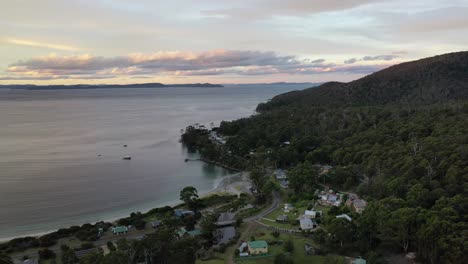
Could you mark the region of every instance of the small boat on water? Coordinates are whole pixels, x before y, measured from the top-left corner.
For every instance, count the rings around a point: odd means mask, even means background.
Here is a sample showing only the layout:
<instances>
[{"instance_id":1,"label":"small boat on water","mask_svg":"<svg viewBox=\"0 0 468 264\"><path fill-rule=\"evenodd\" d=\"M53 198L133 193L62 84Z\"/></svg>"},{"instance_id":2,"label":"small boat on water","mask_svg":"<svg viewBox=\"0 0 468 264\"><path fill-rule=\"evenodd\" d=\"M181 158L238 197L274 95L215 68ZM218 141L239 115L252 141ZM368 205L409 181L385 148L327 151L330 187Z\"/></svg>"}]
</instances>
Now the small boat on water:
<instances>
[{"instance_id":1,"label":"small boat on water","mask_svg":"<svg viewBox=\"0 0 468 264\"><path fill-rule=\"evenodd\" d=\"M131 160L132 159L131 156L127 156L123 157L123 160Z\"/></svg>"},{"instance_id":2,"label":"small boat on water","mask_svg":"<svg viewBox=\"0 0 468 264\"><path fill-rule=\"evenodd\" d=\"M124 144L123 147L127 147L127 144Z\"/></svg>"}]
</instances>

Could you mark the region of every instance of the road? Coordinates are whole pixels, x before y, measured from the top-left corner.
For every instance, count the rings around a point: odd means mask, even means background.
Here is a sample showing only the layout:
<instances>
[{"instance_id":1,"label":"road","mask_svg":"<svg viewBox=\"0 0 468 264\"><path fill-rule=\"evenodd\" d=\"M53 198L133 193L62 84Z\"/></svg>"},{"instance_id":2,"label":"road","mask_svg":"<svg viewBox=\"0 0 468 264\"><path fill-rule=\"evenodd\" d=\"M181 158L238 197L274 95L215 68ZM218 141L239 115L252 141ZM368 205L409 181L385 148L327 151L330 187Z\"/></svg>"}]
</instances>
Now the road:
<instances>
[{"instance_id":1,"label":"road","mask_svg":"<svg viewBox=\"0 0 468 264\"><path fill-rule=\"evenodd\" d=\"M280 192L274 191L272 193L273 199L272 203L269 208L258 214L257 215L245 218L242 220L247 223L247 228L241 234L239 238L234 247L230 247L227 252L228 259L226 261L227 264L235 264L234 257L234 251L240 243L241 241L245 241L249 239L245 236L257 225L256 220L260 219L269 214L275 210L280 206L281 202L281 197L279 193Z\"/></svg>"},{"instance_id":2,"label":"road","mask_svg":"<svg viewBox=\"0 0 468 264\"><path fill-rule=\"evenodd\" d=\"M272 203L270 207L264 211L254 216L248 217L243 220L244 222L248 222L263 218L265 216L269 214L278 208L281 202L281 197L278 191L273 191L272 193L273 199Z\"/></svg>"}]
</instances>

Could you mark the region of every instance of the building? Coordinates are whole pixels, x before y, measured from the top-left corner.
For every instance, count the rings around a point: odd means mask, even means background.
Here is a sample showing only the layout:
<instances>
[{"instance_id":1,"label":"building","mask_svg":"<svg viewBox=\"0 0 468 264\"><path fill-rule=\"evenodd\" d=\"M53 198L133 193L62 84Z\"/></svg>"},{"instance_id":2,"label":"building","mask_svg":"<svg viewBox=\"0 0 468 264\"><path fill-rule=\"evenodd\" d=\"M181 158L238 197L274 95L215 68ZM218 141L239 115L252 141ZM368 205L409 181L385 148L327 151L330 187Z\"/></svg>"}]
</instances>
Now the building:
<instances>
[{"instance_id":1,"label":"building","mask_svg":"<svg viewBox=\"0 0 468 264\"><path fill-rule=\"evenodd\" d=\"M327 174L332 168L333 170L333 167L329 165L324 165L320 167L320 171L319 173L320 175Z\"/></svg>"},{"instance_id":2,"label":"building","mask_svg":"<svg viewBox=\"0 0 468 264\"><path fill-rule=\"evenodd\" d=\"M353 199L352 206L353 210L357 213L362 213L367 205L367 202L361 199L355 199L354 201Z\"/></svg>"},{"instance_id":3,"label":"building","mask_svg":"<svg viewBox=\"0 0 468 264\"><path fill-rule=\"evenodd\" d=\"M360 258L352 260L352 264L365 264L367 263L366 260L362 259L363 258Z\"/></svg>"},{"instance_id":4,"label":"building","mask_svg":"<svg viewBox=\"0 0 468 264\"><path fill-rule=\"evenodd\" d=\"M248 250L251 256L252 255L261 255L268 254L268 245L266 241L262 240L257 240L259 241L251 241L247 243L248 245Z\"/></svg>"},{"instance_id":5,"label":"building","mask_svg":"<svg viewBox=\"0 0 468 264\"><path fill-rule=\"evenodd\" d=\"M240 257L244 257L249 256L248 250L248 246L246 242L244 242L240 245L239 250L239 255Z\"/></svg>"},{"instance_id":6,"label":"building","mask_svg":"<svg viewBox=\"0 0 468 264\"><path fill-rule=\"evenodd\" d=\"M153 229L154 229L158 228L161 224L162 222L158 220L157 220L155 221L154 221L150 223Z\"/></svg>"},{"instance_id":7,"label":"building","mask_svg":"<svg viewBox=\"0 0 468 264\"><path fill-rule=\"evenodd\" d=\"M180 227L176 232L177 236L180 238L182 238L186 236L187 234L188 236L187 231L184 227Z\"/></svg>"},{"instance_id":8,"label":"building","mask_svg":"<svg viewBox=\"0 0 468 264\"><path fill-rule=\"evenodd\" d=\"M276 179L279 180L286 180L287 178L287 172L281 169L277 169L274 174L275 174Z\"/></svg>"},{"instance_id":9,"label":"building","mask_svg":"<svg viewBox=\"0 0 468 264\"><path fill-rule=\"evenodd\" d=\"M197 229L195 229L191 231L187 231L184 227L180 227L176 232L177 236L180 238L190 237L194 237L198 236L202 234L201 230Z\"/></svg>"},{"instance_id":10,"label":"building","mask_svg":"<svg viewBox=\"0 0 468 264\"><path fill-rule=\"evenodd\" d=\"M174 210L174 215L178 218L182 218L188 215L195 215L195 213L193 211L184 209L178 209Z\"/></svg>"},{"instance_id":11,"label":"building","mask_svg":"<svg viewBox=\"0 0 468 264\"><path fill-rule=\"evenodd\" d=\"M307 218L315 219L316 217L317 212L313 210L305 210L304 216L309 217Z\"/></svg>"},{"instance_id":12,"label":"building","mask_svg":"<svg viewBox=\"0 0 468 264\"><path fill-rule=\"evenodd\" d=\"M285 213L289 212L294 209L293 205L291 204L284 204L284 212L287 212Z\"/></svg>"},{"instance_id":13,"label":"building","mask_svg":"<svg viewBox=\"0 0 468 264\"><path fill-rule=\"evenodd\" d=\"M277 222L284 222L288 221L288 215L279 215L276 219Z\"/></svg>"},{"instance_id":14,"label":"building","mask_svg":"<svg viewBox=\"0 0 468 264\"><path fill-rule=\"evenodd\" d=\"M345 204L346 204L346 206L350 208L357 213L359 213L359 214L363 212L367 205L367 203L365 200L361 199L360 199L354 194L349 194L348 197L348 199Z\"/></svg>"},{"instance_id":15,"label":"building","mask_svg":"<svg viewBox=\"0 0 468 264\"><path fill-rule=\"evenodd\" d=\"M128 228L125 226L119 226L115 227L112 227L112 231L114 235L126 234L128 232Z\"/></svg>"},{"instance_id":16,"label":"building","mask_svg":"<svg viewBox=\"0 0 468 264\"><path fill-rule=\"evenodd\" d=\"M196 237L201 235L202 233L200 229L195 229L191 231L187 231L186 234L187 234L191 237Z\"/></svg>"},{"instance_id":17,"label":"building","mask_svg":"<svg viewBox=\"0 0 468 264\"><path fill-rule=\"evenodd\" d=\"M345 214L340 214L342 215L337 215L336 218L338 219L342 218L348 220L350 223L352 220L352 219L349 215Z\"/></svg>"},{"instance_id":18,"label":"building","mask_svg":"<svg viewBox=\"0 0 468 264\"><path fill-rule=\"evenodd\" d=\"M313 221L309 218L305 216L302 216L299 218L301 230L310 230L314 228L315 226Z\"/></svg>"},{"instance_id":19,"label":"building","mask_svg":"<svg viewBox=\"0 0 468 264\"><path fill-rule=\"evenodd\" d=\"M336 206L340 206L342 199L343 195L338 193L334 193L331 189L328 194L327 194L323 192L320 195L320 199L319 203L323 205Z\"/></svg>"}]
</instances>

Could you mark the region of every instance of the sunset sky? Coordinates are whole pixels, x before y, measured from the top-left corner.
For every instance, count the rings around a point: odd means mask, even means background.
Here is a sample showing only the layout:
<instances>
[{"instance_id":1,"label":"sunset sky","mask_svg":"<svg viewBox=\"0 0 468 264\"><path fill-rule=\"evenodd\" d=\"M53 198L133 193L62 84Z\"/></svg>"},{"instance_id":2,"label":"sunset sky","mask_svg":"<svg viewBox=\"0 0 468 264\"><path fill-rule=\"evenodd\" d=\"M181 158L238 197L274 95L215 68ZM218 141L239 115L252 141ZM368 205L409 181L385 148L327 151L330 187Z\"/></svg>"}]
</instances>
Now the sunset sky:
<instances>
[{"instance_id":1,"label":"sunset sky","mask_svg":"<svg viewBox=\"0 0 468 264\"><path fill-rule=\"evenodd\" d=\"M468 50L468 0L234 0L198 0L194 1L174 0L169 1L145 0L2 0L0 7L0 84L21 83L47 84L106 83L137 83L148 82L181 83L205 82L218 83L304 82L349 81L397 63L454 51Z\"/></svg>"}]
</instances>

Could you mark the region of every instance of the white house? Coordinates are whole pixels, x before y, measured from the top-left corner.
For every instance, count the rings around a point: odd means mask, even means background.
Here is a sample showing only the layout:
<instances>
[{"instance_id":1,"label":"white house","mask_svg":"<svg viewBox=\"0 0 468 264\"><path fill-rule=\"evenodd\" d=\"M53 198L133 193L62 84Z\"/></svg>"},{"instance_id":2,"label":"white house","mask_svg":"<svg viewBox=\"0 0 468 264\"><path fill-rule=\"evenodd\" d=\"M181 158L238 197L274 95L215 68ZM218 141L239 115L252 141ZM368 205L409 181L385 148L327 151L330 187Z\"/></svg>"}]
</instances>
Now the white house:
<instances>
[{"instance_id":1,"label":"white house","mask_svg":"<svg viewBox=\"0 0 468 264\"><path fill-rule=\"evenodd\" d=\"M302 230L310 230L314 228L314 224L313 222L310 218L303 216L301 216L299 220L300 222L301 231Z\"/></svg>"},{"instance_id":2,"label":"white house","mask_svg":"<svg viewBox=\"0 0 468 264\"><path fill-rule=\"evenodd\" d=\"M293 205L291 204L284 204L284 212L287 212L285 213L289 212L294 209Z\"/></svg>"},{"instance_id":3,"label":"white house","mask_svg":"<svg viewBox=\"0 0 468 264\"><path fill-rule=\"evenodd\" d=\"M287 179L287 175L286 171L282 170L283 169L279 169L274 172L274 173L277 180L285 180Z\"/></svg>"},{"instance_id":4,"label":"white house","mask_svg":"<svg viewBox=\"0 0 468 264\"><path fill-rule=\"evenodd\" d=\"M305 216L309 218L314 219L316 218L316 214L317 212L313 210L305 210L304 216Z\"/></svg>"}]
</instances>

